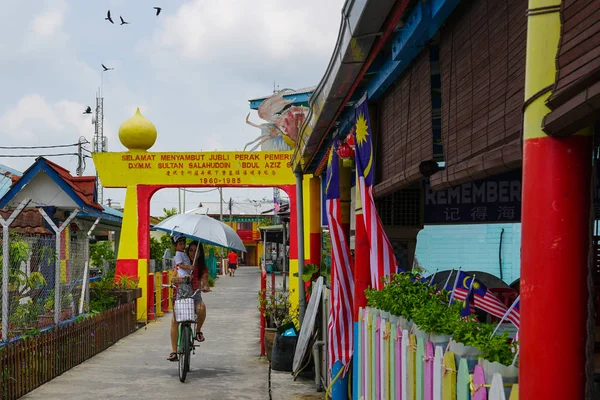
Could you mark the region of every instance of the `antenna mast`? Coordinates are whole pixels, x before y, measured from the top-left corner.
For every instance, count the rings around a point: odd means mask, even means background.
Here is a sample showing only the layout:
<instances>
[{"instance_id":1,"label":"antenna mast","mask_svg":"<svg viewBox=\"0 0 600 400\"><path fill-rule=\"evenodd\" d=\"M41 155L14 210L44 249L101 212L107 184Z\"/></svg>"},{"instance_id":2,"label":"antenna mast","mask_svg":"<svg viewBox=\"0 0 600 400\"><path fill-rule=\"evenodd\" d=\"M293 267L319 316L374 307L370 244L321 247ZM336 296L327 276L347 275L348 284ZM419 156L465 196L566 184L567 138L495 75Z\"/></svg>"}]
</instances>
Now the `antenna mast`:
<instances>
[{"instance_id":1,"label":"antenna mast","mask_svg":"<svg viewBox=\"0 0 600 400\"><path fill-rule=\"evenodd\" d=\"M103 131L103 99L101 90L100 88L96 96L96 106L95 117L93 121L95 126L94 137L93 149L94 153L105 152L106 150L106 142ZM102 205L103 202L103 188L96 172L97 202Z\"/></svg>"}]
</instances>

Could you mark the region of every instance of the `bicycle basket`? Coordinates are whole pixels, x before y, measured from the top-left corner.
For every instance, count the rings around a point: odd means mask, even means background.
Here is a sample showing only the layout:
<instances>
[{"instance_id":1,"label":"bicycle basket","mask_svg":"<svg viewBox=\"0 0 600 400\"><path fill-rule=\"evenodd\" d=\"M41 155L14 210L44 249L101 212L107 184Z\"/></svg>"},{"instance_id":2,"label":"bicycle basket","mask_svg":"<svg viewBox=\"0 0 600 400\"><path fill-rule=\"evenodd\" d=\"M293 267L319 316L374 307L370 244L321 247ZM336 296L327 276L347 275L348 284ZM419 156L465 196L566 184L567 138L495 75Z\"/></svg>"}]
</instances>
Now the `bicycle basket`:
<instances>
[{"instance_id":1,"label":"bicycle basket","mask_svg":"<svg viewBox=\"0 0 600 400\"><path fill-rule=\"evenodd\" d=\"M175 313L175 319L177 323L191 321L193 322L196 321L195 306L194 299L190 298L180 299L175 301L175 305L174 309Z\"/></svg>"}]
</instances>

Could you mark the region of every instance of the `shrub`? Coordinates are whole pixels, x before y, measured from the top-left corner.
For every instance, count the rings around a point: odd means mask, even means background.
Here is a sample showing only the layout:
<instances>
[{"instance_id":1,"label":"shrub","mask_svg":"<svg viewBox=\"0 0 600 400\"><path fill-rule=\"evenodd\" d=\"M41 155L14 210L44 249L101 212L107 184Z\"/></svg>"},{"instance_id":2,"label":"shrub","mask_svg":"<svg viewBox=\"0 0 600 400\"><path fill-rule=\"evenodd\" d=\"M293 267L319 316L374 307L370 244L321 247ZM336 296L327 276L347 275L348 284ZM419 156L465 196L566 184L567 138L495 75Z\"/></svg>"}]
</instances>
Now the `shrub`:
<instances>
[{"instance_id":1,"label":"shrub","mask_svg":"<svg viewBox=\"0 0 600 400\"><path fill-rule=\"evenodd\" d=\"M369 306L413 321L420 329L430 333L451 335L455 341L474 347L481 351L481 356L491 362L495 361L505 365L510 365L514 356L514 345L510 344L507 331L500 335L492 336L495 325L479 322L473 315L466 318L461 317L460 312L463 306L462 302L449 303L449 292L444 290L437 292L435 287L421 281L419 275L412 273L401 273L393 276L380 291L369 289L365 292Z\"/></svg>"}]
</instances>

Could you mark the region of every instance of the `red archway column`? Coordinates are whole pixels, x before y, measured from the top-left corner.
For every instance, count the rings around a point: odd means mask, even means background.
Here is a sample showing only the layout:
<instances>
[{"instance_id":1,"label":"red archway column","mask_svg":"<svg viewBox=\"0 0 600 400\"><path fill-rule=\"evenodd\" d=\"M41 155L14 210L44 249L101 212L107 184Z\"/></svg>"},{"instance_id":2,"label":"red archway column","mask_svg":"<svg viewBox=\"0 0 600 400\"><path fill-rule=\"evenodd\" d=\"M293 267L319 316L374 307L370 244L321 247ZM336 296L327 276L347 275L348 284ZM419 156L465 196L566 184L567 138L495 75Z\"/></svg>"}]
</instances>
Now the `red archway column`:
<instances>
[{"instance_id":1,"label":"red archway column","mask_svg":"<svg viewBox=\"0 0 600 400\"><path fill-rule=\"evenodd\" d=\"M154 320L156 319L154 290L155 292L155 281L154 272L150 272L149 268L150 254L150 201L153 194L161 188L161 186L149 185L139 185L137 189L138 202L138 275L141 279L147 279L147 314L148 320Z\"/></svg>"}]
</instances>

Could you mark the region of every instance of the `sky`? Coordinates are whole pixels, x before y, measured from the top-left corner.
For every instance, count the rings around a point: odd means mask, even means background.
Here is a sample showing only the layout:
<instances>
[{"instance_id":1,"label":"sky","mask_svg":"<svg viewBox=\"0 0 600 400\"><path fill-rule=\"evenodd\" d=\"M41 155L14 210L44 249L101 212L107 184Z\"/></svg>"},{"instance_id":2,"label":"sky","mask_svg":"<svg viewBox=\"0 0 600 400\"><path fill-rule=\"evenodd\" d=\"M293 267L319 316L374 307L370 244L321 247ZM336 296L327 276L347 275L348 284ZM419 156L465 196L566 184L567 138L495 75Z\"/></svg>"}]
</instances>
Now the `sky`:
<instances>
[{"instance_id":1,"label":"sky","mask_svg":"<svg viewBox=\"0 0 600 400\"><path fill-rule=\"evenodd\" d=\"M158 139L150 151L181 151L242 150L245 144L258 137L259 131L243 122L249 110L248 99L265 96L272 93L274 83L281 88L297 89L318 84L330 60L339 30L343 0L306 0L299 2L280 0L168 0L101 0L87 1L45 0L8 0L2 2L3 21L0 28L0 146L38 146L76 143L82 135L91 142L94 130L90 115L82 114L86 106L95 107L96 94L101 85L104 99L104 133L108 140L108 151L125 151L117 136L119 125L133 114L137 107L158 128ZM0 149L0 163L24 172L33 163L34 158L6 158L8 154L44 154L76 151L75 147L54 149L26 150ZM163 208L178 207L177 189L163 189L152 198L151 214L161 216ZM270 189L243 189L225 188L223 192L224 199L268 198L273 195ZM204 190L186 193L186 209L193 208L201 201L219 201L218 191ZM74 173L78 162L76 156L48 157ZM105 189L104 197L123 205L124 189ZM89 158L84 175L93 175L95 170ZM108 8L112 15L115 25L104 20ZM101 63L115 70L101 74ZM155 16L154 5L164 8L159 16ZM131 24L119 26L119 15ZM251 120L261 123L254 111Z\"/></svg>"}]
</instances>

